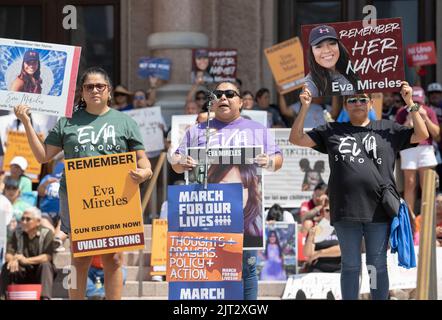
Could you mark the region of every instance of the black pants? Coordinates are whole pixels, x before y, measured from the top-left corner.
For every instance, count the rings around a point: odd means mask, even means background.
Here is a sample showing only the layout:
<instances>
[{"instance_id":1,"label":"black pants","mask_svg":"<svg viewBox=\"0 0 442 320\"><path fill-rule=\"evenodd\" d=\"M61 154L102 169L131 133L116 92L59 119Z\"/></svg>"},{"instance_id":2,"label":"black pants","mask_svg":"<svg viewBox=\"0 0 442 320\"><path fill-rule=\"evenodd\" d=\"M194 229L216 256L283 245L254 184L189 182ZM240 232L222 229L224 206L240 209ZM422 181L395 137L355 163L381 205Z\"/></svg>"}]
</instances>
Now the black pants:
<instances>
[{"instance_id":1,"label":"black pants","mask_svg":"<svg viewBox=\"0 0 442 320\"><path fill-rule=\"evenodd\" d=\"M7 262L3 265L1 273L0 288L0 297L6 297L6 292L8 285L13 284L41 284L42 288L41 297L52 298L53 284L55 276L55 266L50 262L39 264L40 265L34 265L20 266L19 271L12 273L7 269Z\"/></svg>"}]
</instances>

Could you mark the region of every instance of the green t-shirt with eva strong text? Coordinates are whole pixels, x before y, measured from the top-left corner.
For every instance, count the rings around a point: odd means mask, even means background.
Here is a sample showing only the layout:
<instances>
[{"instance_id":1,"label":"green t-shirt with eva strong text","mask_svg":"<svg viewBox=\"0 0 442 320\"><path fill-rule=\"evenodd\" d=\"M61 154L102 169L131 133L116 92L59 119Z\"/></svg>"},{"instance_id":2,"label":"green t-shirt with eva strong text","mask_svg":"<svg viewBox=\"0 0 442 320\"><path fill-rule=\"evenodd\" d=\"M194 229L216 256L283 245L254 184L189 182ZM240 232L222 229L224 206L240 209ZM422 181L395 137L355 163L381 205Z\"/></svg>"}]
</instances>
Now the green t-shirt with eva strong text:
<instances>
[{"instance_id":1,"label":"green t-shirt with eva strong text","mask_svg":"<svg viewBox=\"0 0 442 320\"><path fill-rule=\"evenodd\" d=\"M65 159L80 158L105 155L141 150L145 150L137 123L129 116L123 112L112 109L102 115L94 115L83 109L81 109L73 113L72 118L68 118L64 117L60 118L55 126L49 133L45 141L46 144L63 148ZM63 175L60 185L62 189L66 190L65 176Z\"/></svg>"}]
</instances>

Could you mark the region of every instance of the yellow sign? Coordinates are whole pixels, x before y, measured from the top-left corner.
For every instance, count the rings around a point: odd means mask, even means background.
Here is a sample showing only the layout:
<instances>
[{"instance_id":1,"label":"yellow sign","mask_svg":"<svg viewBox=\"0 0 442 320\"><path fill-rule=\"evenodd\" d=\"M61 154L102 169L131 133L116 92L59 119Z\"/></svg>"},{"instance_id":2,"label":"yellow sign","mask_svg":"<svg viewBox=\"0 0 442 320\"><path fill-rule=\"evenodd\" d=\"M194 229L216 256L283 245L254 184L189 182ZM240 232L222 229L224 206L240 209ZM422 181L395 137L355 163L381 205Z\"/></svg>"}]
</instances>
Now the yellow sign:
<instances>
[{"instance_id":1,"label":"yellow sign","mask_svg":"<svg viewBox=\"0 0 442 320\"><path fill-rule=\"evenodd\" d=\"M25 132L12 131L8 131L7 136L7 146L6 151L4 157L3 165L3 169L6 173L10 171L10 166L9 164L15 156L21 156L25 158L28 162L28 166L25 172L26 175L31 178L33 182L39 182L38 177L41 171L41 165L34 156L30 146ZM44 137L40 134L39 134L40 138Z\"/></svg>"},{"instance_id":2,"label":"yellow sign","mask_svg":"<svg viewBox=\"0 0 442 320\"><path fill-rule=\"evenodd\" d=\"M298 37L296 37L283 42L269 48L265 49L265 54L269 64L279 92L283 94L294 90L301 87L304 82L304 70L303 51L301 43Z\"/></svg>"},{"instance_id":3,"label":"yellow sign","mask_svg":"<svg viewBox=\"0 0 442 320\"><path fill-rule=\"evenodd\" d=\"M167 257L167 241L168 223L166 219L154 219L152 227L152 244L151 263L152 269L151 274L152 276L157 275L166 275Z\"/></svg>"},{"instance_id":4,"label":"yellow sign","mask_svg":"<svg viewBox=\"0 0 442 320\"><path fill-rule=\"evenodd\" d=\"M65 167L71 225L72 243L74 257L89 256L131 250L139 250L144 249L144 234L139 187L128 174L130 170L136 169L136 156L134 152L101 156L65 160Z\"/></svg>"}]
</instances>

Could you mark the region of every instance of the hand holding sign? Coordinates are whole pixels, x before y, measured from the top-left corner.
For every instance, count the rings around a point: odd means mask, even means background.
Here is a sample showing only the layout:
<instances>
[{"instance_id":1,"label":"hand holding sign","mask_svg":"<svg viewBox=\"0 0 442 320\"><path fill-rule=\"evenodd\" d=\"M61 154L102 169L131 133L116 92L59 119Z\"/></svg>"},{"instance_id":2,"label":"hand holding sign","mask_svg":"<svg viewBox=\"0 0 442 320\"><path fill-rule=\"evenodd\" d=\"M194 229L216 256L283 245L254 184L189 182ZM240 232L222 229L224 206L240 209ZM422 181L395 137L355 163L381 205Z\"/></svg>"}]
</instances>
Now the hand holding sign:
<instances>
[{"instance_id":1,"label":"hand holding sign","mask_svg":"<svg viewBox=\"0 0 442 320\"><path fill-rule=\"evenodd\" d=\"M300 100L303 107L305 107L309 108L311 104L312 100L312 95L310 91L307 87L307 85L304 85L303 89L299 97L300 97Z\"/></svg>"},{"instance_id":2,"label":"hand holding sign","mask_svg":"<svg viewBox=\"0 0 442 320\"><path fill-rule=\"evenodd\" d=\"M149 168L138 168L134 170L130 170L129 173L130 177L137 183L139 184L151 178L153 174L151 169Z\"/></svg>"},{"instance_id":3,"label":"hand holding sign","mask_svg":"<svg viewBox=\"0 0 442 320\"><path fill-rule=\"evenodd\" d=\"M412 95L412 89L406 81L403 81L401 84L401 95L406 104L406 105L411 106L409 105L413 104Z\"/></svg>"}]
</instances>

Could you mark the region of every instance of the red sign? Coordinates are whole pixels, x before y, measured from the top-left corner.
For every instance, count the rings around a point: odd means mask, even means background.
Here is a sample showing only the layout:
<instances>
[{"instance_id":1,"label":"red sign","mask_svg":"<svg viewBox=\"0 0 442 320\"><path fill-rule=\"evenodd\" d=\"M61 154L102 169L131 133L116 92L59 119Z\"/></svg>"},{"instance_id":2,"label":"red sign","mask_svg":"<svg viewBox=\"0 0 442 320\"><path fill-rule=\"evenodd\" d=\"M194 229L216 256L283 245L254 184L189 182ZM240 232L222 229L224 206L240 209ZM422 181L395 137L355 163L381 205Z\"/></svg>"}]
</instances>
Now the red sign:
<instances>
[{"instance_id":1,"label":"red sign","mask_svg":"<svg viewBox=\"0 0 442 320\"><path fill-rule=\"evenodd\" d=\"M370 93L379 92L391 92L398 91L405 76L403 61L402 26L401 18L393 18L389 19L379 19L375 27L363 25L363 21L358 21L308 25L302 25L302 34L304 53L304 63L306 76L305 82L314 96L349 95L360 92Z\"/></svg>"},{"instance_id":2,"label":"red sign","mask_svg":"<svg viewBox=\"0 0 442 320\"><path fill-rule=\"evenodd\" d=\"M406 51L407 64L411 67L415 66L419 66L432 65L437 63L435 44L433 40L428 42L420 43L408 45Z\"/></svg>"}]
</instances>

